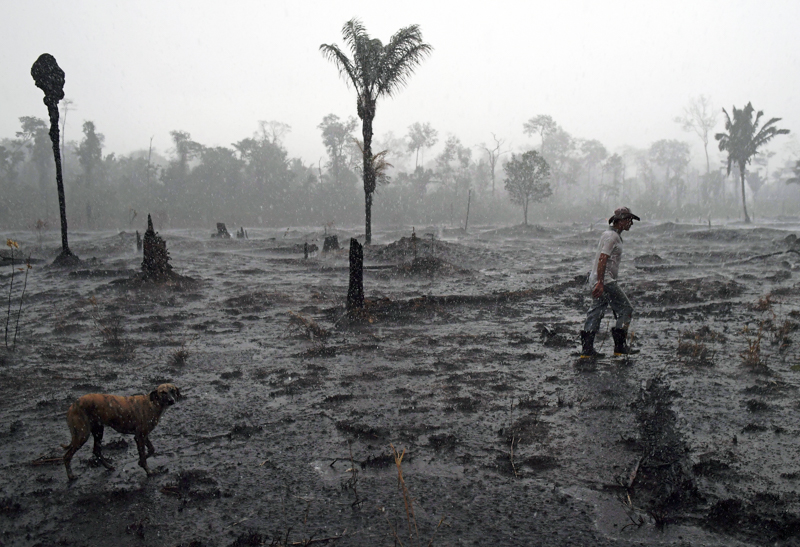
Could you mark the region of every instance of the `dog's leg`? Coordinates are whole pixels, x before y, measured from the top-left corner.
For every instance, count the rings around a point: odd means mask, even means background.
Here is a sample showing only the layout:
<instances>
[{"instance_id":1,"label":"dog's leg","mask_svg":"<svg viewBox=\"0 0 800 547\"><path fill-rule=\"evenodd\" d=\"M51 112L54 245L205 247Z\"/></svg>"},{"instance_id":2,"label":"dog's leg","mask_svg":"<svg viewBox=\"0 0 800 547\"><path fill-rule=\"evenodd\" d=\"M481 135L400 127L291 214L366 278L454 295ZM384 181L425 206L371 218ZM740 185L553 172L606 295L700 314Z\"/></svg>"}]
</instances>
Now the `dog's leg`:
<instances>
[{"instance_id":1,"label":"dog's leg","mask_svg":"<svg viewBox=\"0 0 800 547\"><path fill-rule=\"evenodd\" d=\"M147 465L147 455L145 451L146 444L149 444L149 440L144 436L137 433L135 437L136 442L139 455L138 465L144 469L148 476L151 476L152 474Z\"/></svg>"},{"instance_id":2,"label":"dog's leg","mask_svg":"<svg viewBox=\"0 0 800 547\"><path fill-rule=\"evenodd\" d=\"M71 460L75 453L85 444L89 437L90 433L90 427L88 418L83 410L78 405L74 404L69 408L67 415L67 421L71 436L71 441L69 445L64 446L66 452L63 458L68 478L71 481L76 478L71 469Z\"/></svg>"},{"instance_id":3,"label":"dog's leg","mask_svg":"<svg viewBox=\"0 0 800 547\"><path fill-rule=\"evenodd\" d=\"M99 423L92 423L92 434L94 438L94 442L93 453L94 455L106 469L113 470L115 469L113 465L107 460L106 460L102 454L102 441L104 430L104 426Z\"/></svg>"},{"instance_id":4,"label":"dog's leg","mask_svg":"<svg viewBox=\"0 0 800 547\"><path fill-rule=\"evenodd\" d=\"M147 453L146 457L148 458L154 454L155 452L154 447L149 439L150 438L146 436L145 441L147 449Z\"/></svg>"}]
</instances>

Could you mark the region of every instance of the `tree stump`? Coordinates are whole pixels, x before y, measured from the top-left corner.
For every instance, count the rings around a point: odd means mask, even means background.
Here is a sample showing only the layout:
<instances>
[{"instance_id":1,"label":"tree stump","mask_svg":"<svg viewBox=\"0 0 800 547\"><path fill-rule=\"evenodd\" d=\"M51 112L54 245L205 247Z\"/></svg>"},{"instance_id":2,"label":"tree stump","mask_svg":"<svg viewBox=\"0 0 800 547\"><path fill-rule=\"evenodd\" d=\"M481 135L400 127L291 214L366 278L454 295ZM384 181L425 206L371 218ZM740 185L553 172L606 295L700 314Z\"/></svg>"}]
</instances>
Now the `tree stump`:
<instances>
[{"instance_id":1,"label":"tree stump","mask_svg":"<svg viewBox=\"0 0 800 547\"><path fill-rule=\"evenodd\" d=\"M363 270L363 247L355 238L351 238L350 242L349 263L350 278L347 299L347 310L363 309L364 305Z\"/></svg>"},{"instance_id":2,"label":"tree stump","mask_svg":"<svg viewBox=\"0 0 800 547\"><path fill-rule=\"evenodd\" d=\"M337 250L340 248L337 235L332 235L330 236L326 236L324 240L322 253L324 253L333 250Z\"/></svg>"},{"instance_id":3,"label":"tree stump","mask_svg":"<svg viewBox=\"0 0 800 547\"><path fill-rule=\"evenodd\" d=\"M227 239L232 238L226 227L225 223L217 223L216 225L217 229L217 233L212 235L212 237L217 238L222 238Z\"/></svg>"},{"instance_id":4,"label":"tree stump","mask_svg":"<svg viewBox=\"0 0 800 547\"><path fill-rule=\"evenodd\" d=\"M170 276L172 267L169 263L169 254L167 250L165 242L154 230L151 217L148 213L148 225L143 240L143 250L144 256L142 264L143 280L154 281L164 281Z\"/></svg>"}]
</instances>

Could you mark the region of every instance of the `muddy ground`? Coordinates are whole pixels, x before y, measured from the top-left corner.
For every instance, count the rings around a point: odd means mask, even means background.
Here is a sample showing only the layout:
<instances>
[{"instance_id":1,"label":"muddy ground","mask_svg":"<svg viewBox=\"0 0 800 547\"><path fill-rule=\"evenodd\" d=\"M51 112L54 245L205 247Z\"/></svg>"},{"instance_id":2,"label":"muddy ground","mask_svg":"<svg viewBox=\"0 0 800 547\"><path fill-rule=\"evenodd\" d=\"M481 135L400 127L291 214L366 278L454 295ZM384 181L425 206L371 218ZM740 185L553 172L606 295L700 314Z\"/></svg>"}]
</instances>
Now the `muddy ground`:
<instances>
[{"instance_id":1,"label":"muddy ground","mask_svg":"<svg viewBox=\"0 0 800 547\"><path fill-rule=\"evenodd\" d=\"M15 350L0 352L0 545L429 545L508 545L800 545L799 448L800 325L800 219L786 219L752 226L637 223L625 237L622 281L636 311L632 330L641 353L636 359L581 363L574 357L588 300L583 283L600 232L587 224L472 228L468 232L417 227L416 261L409 227L379 229L365 252L365 289L370 310L359 324L342 318L347 288L348 249L303 258L304 242L323 247L321 229L248 230L249 239L212 240L210 230L162 230L176 271L196 281L158 288L114 281L130 277L142 261L132 232L71 233L71 247L85 262L73 272L45 267L57 254L60 234L4 233L40 262L30 269ZM72 460L77 480L68 484L59 446L70 441L64 417L69 404L85 392L144 393L167 381L177 384L187 397L166 412L151 438L156 449L150 478L138 467L134 440L106 429L105 451L117 467L109 472L92 461L90 441ZM404 455L400 466L415 518L408 516L391 446ZM0 262L0 297L6 300L11 266ZM610 352L609 318L605 318L597 346ZM11 302L16 309L24 273L16 272ZM355 231L335 231L344 248Z\"/></svg>"}]
</instances>

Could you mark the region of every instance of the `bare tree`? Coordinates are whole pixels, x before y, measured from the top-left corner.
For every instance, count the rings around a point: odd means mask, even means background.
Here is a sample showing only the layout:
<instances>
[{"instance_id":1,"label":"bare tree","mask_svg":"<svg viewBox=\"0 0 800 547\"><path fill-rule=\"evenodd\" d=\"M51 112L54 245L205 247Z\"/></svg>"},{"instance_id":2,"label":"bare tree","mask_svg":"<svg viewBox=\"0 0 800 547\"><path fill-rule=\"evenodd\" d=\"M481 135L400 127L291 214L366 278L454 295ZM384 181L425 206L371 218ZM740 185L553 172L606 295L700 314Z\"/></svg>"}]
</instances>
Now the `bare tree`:
<instances>
[{"instance_id":1,"label":"bare tree","mask_svg":"<svg viewBox=\"0 0 800 547\"><path fill-rule=\"evenodd\" d=\"M62 116L61 131L61 143L62 165L62 177L65 170L63 168L66 161L65 134L65 130L66 124L67 114L71 107L74 103L74 101L68 98L66 98L61 101Z\"/></svg>"},{"instance_id":2,"label":"bare tree","mask_svg":"<svg viewBox=\"0 0 800 547\"><path fill-rule=\"evenodd\" d=\"M494 133L491 134L495 143L494 148L490 148L482 142L481 147L487 152L490 169L492 189L492 196L495 192L495 172L497 163L500 155L506 153L500 150L504 143L504 139L498 139Z\"/></svg>"},{"instance_id":3,"label":"bare tree","mask_svg":"<svg viewBox=\"0 0 800 547\"><path fill-rule=\"evenodd\" d=\"M267 121L261 120L258 122L261 134L261 138L270 142L275 145L282 144L282 140L285 135L291 131L291 126L285 123L273 120Z\"/></svg>"},{"instance_id":4,"label":"bare tree","mask_svg":"<svg viewBox=\"0 0 800 547\"><path fill-rule=\"evenodd\" d=\"M693 132L699 136L703 143L707 166L706 174L710 174L710 163L708 149L709 135L717 124L718 117L718 113L714 108L710 98L705 95L699 95L698 97L692 98L684 109L684 114L675 118L675 122L681 124L683 130L687 132Z\"/></svg>"}]
</instances>

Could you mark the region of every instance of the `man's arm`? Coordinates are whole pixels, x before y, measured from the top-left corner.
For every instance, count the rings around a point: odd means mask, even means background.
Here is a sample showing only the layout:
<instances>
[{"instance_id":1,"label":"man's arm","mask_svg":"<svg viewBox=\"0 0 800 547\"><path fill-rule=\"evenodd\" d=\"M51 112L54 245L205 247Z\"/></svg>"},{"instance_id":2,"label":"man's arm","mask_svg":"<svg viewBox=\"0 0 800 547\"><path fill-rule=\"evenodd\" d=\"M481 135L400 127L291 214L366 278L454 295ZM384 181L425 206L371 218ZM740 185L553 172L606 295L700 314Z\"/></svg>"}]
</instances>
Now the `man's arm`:
<instances>
[{"instance_id":1,"label":"man's arm","mask_svg":"<svg viewBox=\"0 0 800 547\"><path fill-rule=\"evenodd\" d=\"M604 291L604 278L607 262L609 255L601 253L598 260L597 271L597 282L595 286L592 291L592 295L595 299L601 297Z\"/></svg>"}]
</instances>

